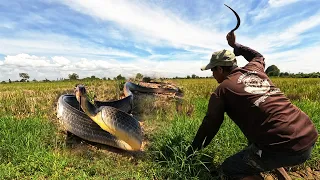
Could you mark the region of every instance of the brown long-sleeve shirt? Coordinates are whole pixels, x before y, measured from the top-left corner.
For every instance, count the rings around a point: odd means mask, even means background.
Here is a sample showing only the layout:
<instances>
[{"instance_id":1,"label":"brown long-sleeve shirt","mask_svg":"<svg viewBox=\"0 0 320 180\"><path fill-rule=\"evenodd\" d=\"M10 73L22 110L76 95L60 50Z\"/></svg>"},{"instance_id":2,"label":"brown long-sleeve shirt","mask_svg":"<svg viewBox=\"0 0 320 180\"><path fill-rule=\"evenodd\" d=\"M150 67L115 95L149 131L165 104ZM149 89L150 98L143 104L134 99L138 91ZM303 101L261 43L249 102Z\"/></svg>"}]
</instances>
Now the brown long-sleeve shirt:
<instances>
[{"instance_id":1,"label":"brown long-sleeve shirt","mask_svg":"<svg viewBox=\"0 0 320 180\"><path fill-rule=\"evenodd\" d=\"M280 152L296 152L305 150L313 145L316 141L318 136L318 132L309 117L297 107L291 103L289 99L274 85L264 71L265 66L264 57L258 52L240 44L236 44L234 51L236 56L242 55L249 63L245 66L241 68L238 67L232 70L228 76L217 88L210 98L207 112L192 144L193 149L200 149L202 145L206 147L218 131L224 119L225 111L231 119L236 123L247 138L251 143L255 143L261 150Z\"/></svg>"}]
</instances>

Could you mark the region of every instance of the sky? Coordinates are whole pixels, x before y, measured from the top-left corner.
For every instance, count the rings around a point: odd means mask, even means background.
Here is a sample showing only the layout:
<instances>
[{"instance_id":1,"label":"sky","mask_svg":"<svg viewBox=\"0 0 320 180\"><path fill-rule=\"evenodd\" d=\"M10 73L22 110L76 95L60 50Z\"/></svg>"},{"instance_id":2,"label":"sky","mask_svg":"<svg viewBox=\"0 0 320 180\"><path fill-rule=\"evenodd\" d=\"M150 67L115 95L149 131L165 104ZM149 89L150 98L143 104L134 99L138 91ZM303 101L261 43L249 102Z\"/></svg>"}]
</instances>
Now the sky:
<instances>
[{"instance_id":1,"label":"sky","mask_svg":"<svg viewBox=\"0 0 320 180\"><path fill-rule=\"evenodd\" d=\"M241 19L241 25L236 32L237 42L258 51L265 57L266 67L274 64L283 72L297 73L302 72L307 73L320 71L318 52L320 52L320 0L314 0L225 0L123 0L92 0L88 1L80 0L0 0L0 81L20 80L19 73L28 73L31 80L55 80L59 78L68 78L68 74L77 73L81 79L90 76L113 78L120 74L126 77L134 77L138 73L153 77L183 77L194 74L205 77L213 74L209 71L201 71L200 68L208 63L213 52L224 49L233 50L227 43L226 34L235 27L237 21L232 11L226 7L224 3L233 8L239 15ZM248 62L241 56L237 56L238 66L243 66Z\"/></svg>"}]
</instances>

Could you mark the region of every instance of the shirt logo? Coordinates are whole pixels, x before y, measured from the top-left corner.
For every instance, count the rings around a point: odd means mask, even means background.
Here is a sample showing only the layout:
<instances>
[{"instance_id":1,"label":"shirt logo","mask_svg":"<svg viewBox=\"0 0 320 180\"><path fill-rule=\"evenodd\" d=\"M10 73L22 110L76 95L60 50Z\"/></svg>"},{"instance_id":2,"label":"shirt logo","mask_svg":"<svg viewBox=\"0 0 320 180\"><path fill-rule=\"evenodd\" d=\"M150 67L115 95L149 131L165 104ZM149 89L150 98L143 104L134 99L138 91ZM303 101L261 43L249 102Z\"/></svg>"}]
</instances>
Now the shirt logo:
<instances>
[{"instance_id":1,"label":"shirt logo","mask_svg":"<svg viewBox=\"0 0 320 180\"><path fill-rule=\"evenodd\" d=\"M242 83L245 85L244 90L249 93L252 94L263 94L267 93L270 89L270 84L267 79L263 79L258 76L256 71L250 71L246 73L245 73L239 77L238 82L238 83Z\"/></svg>"},{"instance_id":2,"label":"shirt logo","mask_svg":"<svg viewBox=\"0 0 320 180\"><path fill-rule=\"evenodd\" d=\"M257 99L254 103L255 106L259 106L261 102L262 103L265 102L266 99L270 96L277 93L281 92L280 89L276 88L274 88L270 90L270 84L267 79L263 79L258 76L256 71L249 71L249 72L242 74L239 78L237 82L239 83L243 83L245 85L244 90L245 91L248 93L253 94L261 94L262 96Z\"/></svg>"}]
</instances>

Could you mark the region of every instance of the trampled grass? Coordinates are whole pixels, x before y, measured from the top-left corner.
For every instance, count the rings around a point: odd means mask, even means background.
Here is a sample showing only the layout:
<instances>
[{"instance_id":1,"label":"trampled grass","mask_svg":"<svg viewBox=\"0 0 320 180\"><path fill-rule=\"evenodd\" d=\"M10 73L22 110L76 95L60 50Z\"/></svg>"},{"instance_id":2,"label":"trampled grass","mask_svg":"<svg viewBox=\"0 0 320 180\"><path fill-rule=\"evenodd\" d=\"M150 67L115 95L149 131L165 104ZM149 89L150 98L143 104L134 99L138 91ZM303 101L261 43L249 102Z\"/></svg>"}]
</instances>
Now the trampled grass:
<instances>
[{"instance_id":1,"label":"trampled grass","mask_svg":"<svg viewBox=\"0 0 320 180\"><path fill-rule=\"evenodd\" d=\"M236 125L226 116L221 128L209 146L201 151L195 152L194 156L187 158L184 153L192 140L205 114L209 97L211 93L218 84L212 79L173 80L184 91L184 101L180 104L173 100L166 103L153 104L153 98L142 98L141 108L137 109L142 115L138 117L144 124L145 139L147 144L143 153L133 154L107 147L81 141L68 145L68 137L56 119L56 101L61 94L72 94L75 84L82 83L86 85L91 96L101 100L115 100L120 96L119 87L116 81L104 81L100 80L88 82L75 81L71 82L23 83L0 84L0 179L29 179L33 178L42 179L207 179L218 178L219 174L214 171L218 165L222 163L224 159L246 146L246 139ZM309 115L320 131L320 79L290 79L276 78L272 81L300 108ZM320 171L319 163L320 157L320 145L316 144L311 159L305 164Z\"/></svg>"}]
</instances>

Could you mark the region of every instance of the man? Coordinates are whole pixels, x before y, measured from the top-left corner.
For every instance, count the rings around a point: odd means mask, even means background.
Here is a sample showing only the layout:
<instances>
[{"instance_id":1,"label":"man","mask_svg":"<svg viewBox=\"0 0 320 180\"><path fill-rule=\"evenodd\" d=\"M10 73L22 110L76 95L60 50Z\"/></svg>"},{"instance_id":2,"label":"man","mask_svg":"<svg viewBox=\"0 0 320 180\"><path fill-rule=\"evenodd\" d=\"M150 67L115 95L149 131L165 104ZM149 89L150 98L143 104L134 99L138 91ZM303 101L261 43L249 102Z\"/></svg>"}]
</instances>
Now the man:
<instances>
[{"instance_id":1,"label":"man","mask_svg":"<svg viewBox=\"0 0 320 180\"><path fill-rule=\"evenodd\" d=\"M289 99L273 84L264 71L265 66L264 57L256 51L237 43L233 32L227 35L227 40L229 45L234 48L234 53L227 50L218 51L213 54L209 64L201 69L206 70L211 69L214 77L220 84L211 96L209 101L207 113L192 143L192 150L188 150L189 155L194 150L200 149L206 147L217 133L224 118L224 111L236 123L247 138L250 143L248 147L225 160L221 167L224 175L232 179L261 179L260 172L264 172L283 167L297 165L306 161L310 156L312 148L317 140L318 133L312 122L307 115L291 103ZM237 62L235 56L241 55L250 62L245 66L241 68L237 67Z\"/></svg>"}]
</instances>

